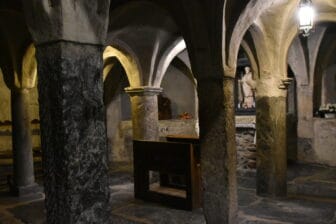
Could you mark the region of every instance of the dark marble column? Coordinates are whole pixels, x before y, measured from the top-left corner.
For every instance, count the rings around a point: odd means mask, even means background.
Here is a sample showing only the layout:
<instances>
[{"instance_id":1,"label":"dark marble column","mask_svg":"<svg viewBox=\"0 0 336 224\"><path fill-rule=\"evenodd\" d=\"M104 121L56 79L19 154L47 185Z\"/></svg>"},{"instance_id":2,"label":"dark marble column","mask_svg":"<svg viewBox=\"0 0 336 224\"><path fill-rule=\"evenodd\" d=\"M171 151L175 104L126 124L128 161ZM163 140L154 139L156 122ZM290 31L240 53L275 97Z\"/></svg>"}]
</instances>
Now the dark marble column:
<instances>
[{"instance_id":1,"label":"dark marble column","mask_svg":"<svg viewBox=\"0 0 336 224\"><path fill-rule=\"evenodd\" d=\"M38 185L35 183L33 157L31 129L29 113L29 89L13 89L11 92L11 100L12 122L12 134L13 156L13 182L11 188L12 193L18 196L22 196L36 192Z\"/></svg>"},{"instance_id":2,"label":"dark marble column","mask_svg":"<svg viewBox=\"0 0 336 224\"><path fill-rule=\"evenodd\" d=\"M74 223L108 223L109 213L109 197L107 153L105 119L105 111L103 102L102 57L103 47L99 45L82 44L74 42L59 41L37 45L37 55L39 80L38 84L40 108L41 128L41 135L43 154L47 218L47 224Z\"/></svg>"},{"instance_id":3,"label":"dark marble column","mask_svg":"<svg viewBox=\"0 0 336 224\"><path fill-rule=\"evenodd\" d=\"M285 95L264 96L257 96L256 101L256 111L257 109L256 118L257 140L257 194L263 196L278 197L282 197L286 196L287 190L286 180L287 170L287 158L286 153L287 149L286 136L286 99Z\"/></svg>"},{"instance_id":4,"label":"dark marble column","mask_svg":"<svg viewBox=\"0 0 336 224\"><path fill-rule=\"evenodd\" d=\"M134 88L130 87L125 89L130 96L131 100L132 115L133 133L133 139L154 141L159 139L158 109L158 105L157 96L162 90L161 88L149 87L138 87Z\"/></svg>"},{"instance_id":5,"label":"dark marble column","mask_svg":"<svg viewBox=\"0 0 336 224\"><path fill-rule=\"evenodd\" d=\"M234 78L225 78L204 78L198 81L199 108L200 124L201 156L201 165L203 188L203 207L206 220L208 224L218 224L237 223L237 191L236 168L236 154L235 131L234 108Z\"/></svg>"}]
</instances>

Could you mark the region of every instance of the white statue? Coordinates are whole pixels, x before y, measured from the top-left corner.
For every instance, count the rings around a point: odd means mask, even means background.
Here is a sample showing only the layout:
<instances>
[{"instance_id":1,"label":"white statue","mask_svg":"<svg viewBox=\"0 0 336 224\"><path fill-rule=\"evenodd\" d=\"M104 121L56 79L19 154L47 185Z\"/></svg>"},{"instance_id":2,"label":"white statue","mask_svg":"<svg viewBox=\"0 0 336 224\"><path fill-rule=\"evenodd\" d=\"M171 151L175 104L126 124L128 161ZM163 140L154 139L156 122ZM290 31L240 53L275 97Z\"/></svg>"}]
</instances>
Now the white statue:
<instances>
[{"instance_id":1,"label":"white statue","mask_svg":"<svg viewBox=\"0 0 336 224\"><path fill-rule=\"evenodd\" d=\"M246 109L253 108L255 107L254 92L256 84L252 77L253 77L252 74L250 67L248 67L248 66L244 68L245 72L239 83L240 83L242 92L242 96L240 100L241 104L241 108L242 107Z\"/></svg>"}]
</instances>

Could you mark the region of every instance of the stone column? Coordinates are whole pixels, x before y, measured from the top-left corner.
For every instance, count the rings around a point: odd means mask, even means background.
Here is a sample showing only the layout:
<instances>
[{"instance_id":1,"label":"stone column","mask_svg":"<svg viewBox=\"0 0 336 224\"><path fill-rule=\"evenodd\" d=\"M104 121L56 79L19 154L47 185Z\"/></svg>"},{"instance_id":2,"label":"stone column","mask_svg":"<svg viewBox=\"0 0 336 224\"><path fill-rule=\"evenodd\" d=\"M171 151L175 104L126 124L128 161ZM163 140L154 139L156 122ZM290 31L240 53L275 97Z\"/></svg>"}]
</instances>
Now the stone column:
<instances>
[{"instance_id":1,"label":"stone column","mask_svg":"<svg viewBox=\"0 0 336 224\"><path fill-rule=\"evenodd\" d=\"M29 89L21 89L13 88L11 92L11 100L12 122L12 134L13 156L13 182L10 187L13 194L18 196L22 196L33 193L36 193L38 189L38 185L35 183L33 159L32 142L31 129L29 113Z\"/></svg>"},{"instance_id":2,"label":"stone column","mask_svg":"<svg viewBox=\"0 0 336 224\"><path fill-rule=\"evenodd\" d=\"M266 80L257 84L256 109L257 148L257 194L262 196L277 197L285 197L287 193L287 161L286 112L286 89L281 84L280 88L277 83L270 80Z\"/></svg>"},{"instance_id":3,"label":"stone column","mask_svg":"<svg viewBox=\"0 0 336 224\"><path fill-rule=\"evenodd\" d=\"M88 44L66 41L57 41L37 45L37 55L39 80L38 85L40 106L41 132L44 166L44 180L46 197L45 201L47 210L47 223L53 224L64 223L108 223L109 213L109 190L106 137L105 112L103 101L103 82L102 72L103 64L102 60L103 46L94 44Z\"/></svg>"},{"instance_id":4,"label":"stone column","mask_svg":"<svg viewBox=\"0 0 336 224\"><path fill-rule=\"evenodd\" d=\"M219 78L206 77L198 81L199 109L200 122L201 160L201 165L203 188L203 207L205 216L207 223L211 224L224 223L222 224L233 223L237 223L237 191L236 168L236 152L235 131L234 108L234 78L231 77Z\"/></svg>"},{"instance_id":5,"label":"stone column","mask_svg":"<svg viewBox=\"0 0 336 224\"><path fill-rule=\"evenodd\" d=\"M154 141L159 139L158 109L157 95L162 92L162 88L150 87L145 86L143 87L134 87L129 87L124 90L130 95L131 101L132 114L133 134L133 139L142 140Z\"/></svg>"}]
</instances>

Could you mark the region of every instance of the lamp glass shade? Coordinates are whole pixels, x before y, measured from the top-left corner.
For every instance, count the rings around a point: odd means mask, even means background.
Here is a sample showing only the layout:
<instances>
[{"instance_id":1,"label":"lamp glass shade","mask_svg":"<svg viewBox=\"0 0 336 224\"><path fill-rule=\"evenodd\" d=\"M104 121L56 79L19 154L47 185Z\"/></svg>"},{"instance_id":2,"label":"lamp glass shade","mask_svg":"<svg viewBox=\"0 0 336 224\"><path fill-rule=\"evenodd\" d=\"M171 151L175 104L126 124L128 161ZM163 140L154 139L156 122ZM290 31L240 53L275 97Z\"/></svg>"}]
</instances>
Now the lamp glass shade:
<instances>
[{"instance_id":1,"label":"lamp glass shade","mask_svg":"<svg viewBox=\"0 0 336 224\"><path fill-rule=\"evenodd\" d=\"M307 32L308 31L313 28L315 13L313 7L312 8L311 4L301 4L299 10L299 29Z\"/></svg>"}]
</instances>

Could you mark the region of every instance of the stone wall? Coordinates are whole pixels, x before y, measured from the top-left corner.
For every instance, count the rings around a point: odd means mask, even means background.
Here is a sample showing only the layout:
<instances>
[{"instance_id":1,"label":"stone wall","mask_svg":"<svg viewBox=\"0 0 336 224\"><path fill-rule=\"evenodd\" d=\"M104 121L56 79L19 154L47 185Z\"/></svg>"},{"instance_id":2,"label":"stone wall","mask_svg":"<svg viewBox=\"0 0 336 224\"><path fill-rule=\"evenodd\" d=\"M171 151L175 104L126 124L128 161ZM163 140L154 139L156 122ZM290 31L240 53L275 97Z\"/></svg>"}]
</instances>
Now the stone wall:
<instances>
[{"instance_id":1,"label":"stone wall","mask_svg":"<svg viewBox=\"0 0 336 224\"><path fill-rule=\"evenodd\" d=\"M10 91L6 85L3 78L3 75L0 68L0 122L4 123L6 121L10 121L11 119L11 109L10 95L11 95Z\"/></svg>"},{"instance_id":2,"label":"stone wall","mask_svg":"<svg viewBox=\"0 0 336 224\"><path fill-rule=\"evenodd\" d=\"M256 117L253 115L249 116L236 116L235 120L236 122L236 133L237 155L237 169L240 171L255 170L256 166L256 141L255 137L256 132L255 127L256 121Z\"/></svg>"},{"instance_id":3,"label":"stone wall","mask_svg":"<svg viewBox=\"0 0 336 224\"><path fill-rule=\"evenodd\" d=\"M12 127L10 122L3 122L5 123L0 122L0 153L4 153L12 150ZM32 140L33 148L39 148L41 147L40 134L40 128L39 123L34 123L34 121L31 125L32 133Z\"/></svg>"},{"instance_id":4,"label":"stone wall","mask_svg":"<svg viewBox=\"0 0 336 224\"><path fill-rule=\"evenodd\" d=\"M306 138L299 137L297 145L298 146L298 150L297 154L299 162L306 163L312 163L332 166L336 166L336 152L335 148L336 144L336 119L318 118L314 117L311 121L313 127L308 130L311 132L312 137Z\"/></svg>"},{"instance_id":5,"label":"stone wall","mask_svg":"<svg viewBox=\"0 0 336 224\"><path fill-rule=\"evenodd\" d=\"M238 128L236 130L237 155L238 159L238 169L243 170L254 170L256 163L256 148L254 140L255 134L254 121L254 116L240 116L236 119ZM133 154L132 145L132 122L129 120L120 122L114 136L109 137L114 140L109 143L110 154L110 161L115 162L122 162L120 161L128 162L132 161ZM159 120L159 134L163 141L166 135L186 135L199 136L198 124L198 120L190 119L185 120L181 119L173 119L171 120Z\"/></svg>"},{"instance_id":6,"label":"stone wall","mask_svg":"<svg viewBox=\"0 0 336 224\"><path fill-rule=\"evenodd\" d=\"M107 136L113 141L109 141L109 158L111 162L129 162L133 160L132 139L132 123L129 119L128 121L122 121L120 122L116 131L113 136ZM172 120L159 120L159 132L160 138L164 139L165 136L170 135L189 135L198 136L198 121L193 119L185 119L187 120L179 119Z\"/></svg>"},{"instance_id":7,"label":"stone wall","mask_svg":"<svg viewBox=\"0 0 336 224\"><path fill-rule=\"evenodd\" d=\"M244 170L255 170L256 166L256 145L254 144L254 140L255 130L251 128L237 128L236 131L237 156L237 169L241 171Z\"/></svg>"},{"instance_id":8,"label":"stone wall","mask_svg":"<svg viewBox=\"0 0 336 224\"><path fill-rule=\"evenodd\" d=\"M162 81L161 87L163 88L163 92L164 96L168 98L170 101L172 115L172 119L178 118L183 112L187 112L197 119L198 114L197 109L197 94L195 85L191 79L191 77L189 77L185 74L173 66L169 66L169 67Z\"/></svg>"},{"instance_id":9,"label":"stone wall","mask_svg":"<svg viewBox=\"0 0 336 224\"><path fill-rule=\"evenodd\" d=\"M310 156L311 162L323 164L325 165L336 166L336 119L318 118L313 118L314 127L314 131L315 135L313 141L313 156Z\"/></svg>"}]
</instances>

